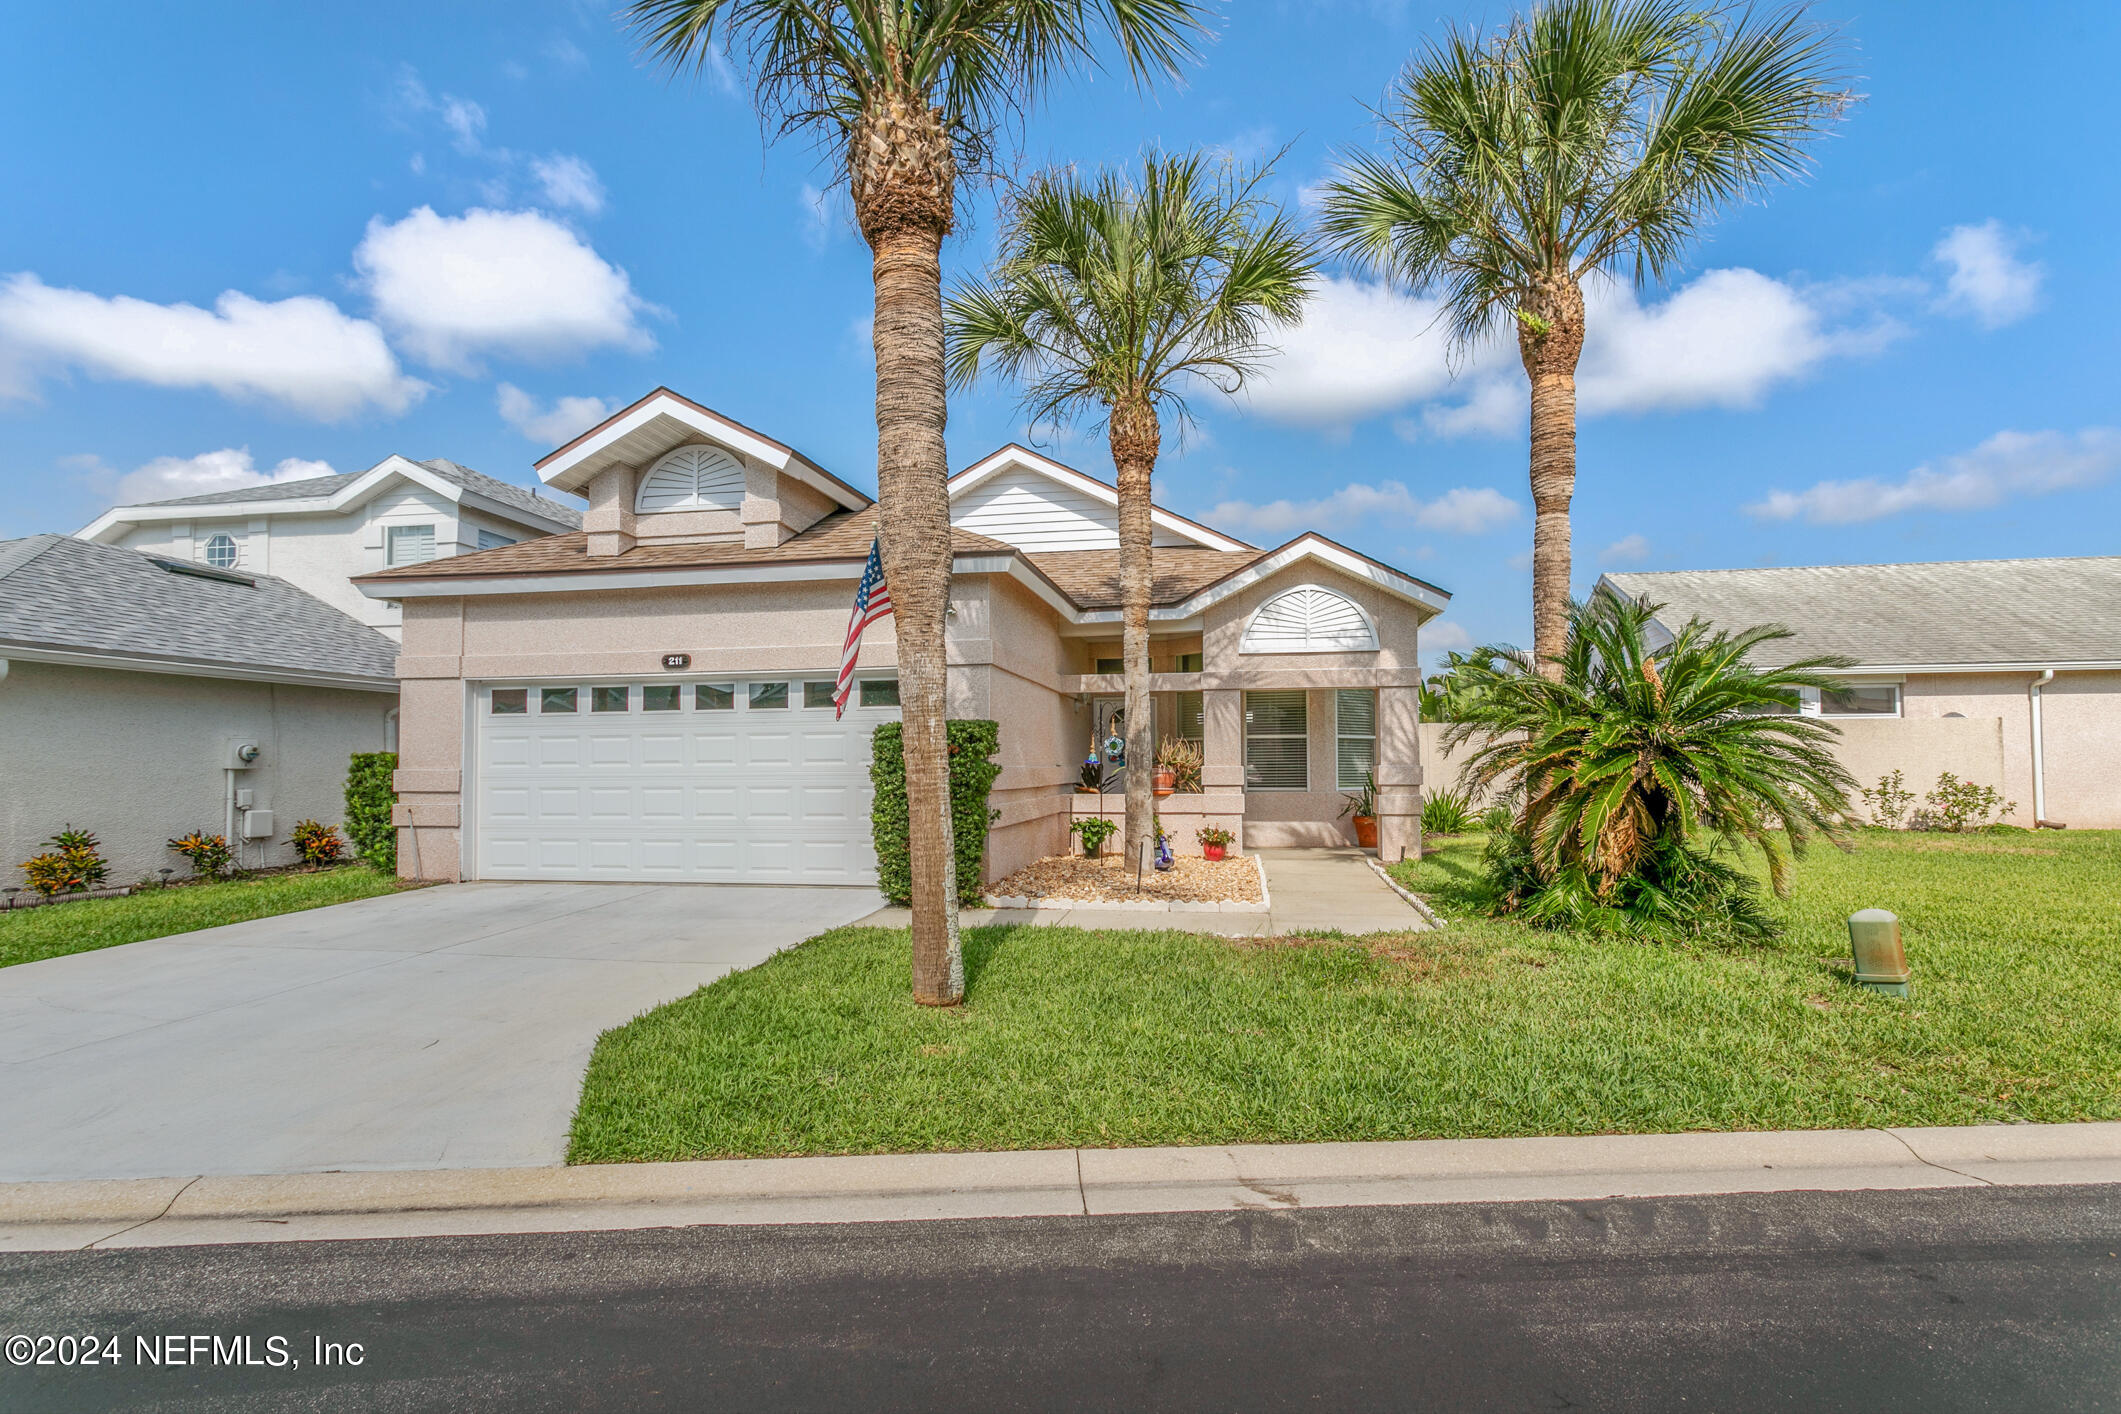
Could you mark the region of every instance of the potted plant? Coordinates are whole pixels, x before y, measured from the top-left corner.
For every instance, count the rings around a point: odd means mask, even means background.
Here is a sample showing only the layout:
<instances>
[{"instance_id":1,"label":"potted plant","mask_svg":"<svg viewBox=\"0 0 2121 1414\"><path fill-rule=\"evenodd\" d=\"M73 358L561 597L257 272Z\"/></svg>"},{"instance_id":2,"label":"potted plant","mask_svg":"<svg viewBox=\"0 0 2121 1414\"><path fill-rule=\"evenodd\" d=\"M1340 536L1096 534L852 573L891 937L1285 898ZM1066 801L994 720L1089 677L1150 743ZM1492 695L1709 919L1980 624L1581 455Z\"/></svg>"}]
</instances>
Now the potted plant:
<instances>
[{"instance_id":1,"label":"potted plant","mask_svg":"<svg viewBox=\"0 0 2121 1414\"><path fill-rule=\"evenodd\" d=\"M1119 825L1110 819L1102 817L1086 817L1072 822L1069 828L1071 834L1080 839L1085 859L1099 859L1103 843L1119 831Z\"/></svg>"},{"instance_id":2,"label":"potted plant","mask_svg":"<svg viewBox=\"0 0 2121 1414\"><path fill-rule=\"evenodd\" d=\"M1199 747L1184 739L1164 738L1158 747L1155 792L1159 795L1176 793L1196 794L1200 792L1203 755Z\"/></svg>"},{"instance_id":3,"label":"potted plant","mask_svg":"<svg viewBox=\"0 0 2121 1414\"><path fill-rule=\"evenodd\" d=\"M1196 838L1202 848L1203 856L1208 861L1222 861L1226 856L1227 850L1234 838L1232 832L1225 828L1217 826L1203 826L1196 830Z\"/></svg>"},{"instance_id":4,"label":"potted plant","mask_svg":"<svg viewBox=\"0 0 2121 1414\"><path fill-rule=\"evenodd\" d=\"M1345 795L1341 817L1353 816L1353 822L1359 847L1367 849L1375 848L1378 840L1375 803L1376 789L1373 773L1365 771L1364 784L1359 791Z\"/></svg>"},{"instance_id":5,"label":"potted plant","mask_svg":"<svg viewBox=\"0 0 2121 1414\"><path fill-rule=\"evenodd\" d=\"M1094 752L1081 764L1076 793L1093 795L1100 793L1103 777L1103 768L1101 758Z\"/></svg>"}]
</instances>

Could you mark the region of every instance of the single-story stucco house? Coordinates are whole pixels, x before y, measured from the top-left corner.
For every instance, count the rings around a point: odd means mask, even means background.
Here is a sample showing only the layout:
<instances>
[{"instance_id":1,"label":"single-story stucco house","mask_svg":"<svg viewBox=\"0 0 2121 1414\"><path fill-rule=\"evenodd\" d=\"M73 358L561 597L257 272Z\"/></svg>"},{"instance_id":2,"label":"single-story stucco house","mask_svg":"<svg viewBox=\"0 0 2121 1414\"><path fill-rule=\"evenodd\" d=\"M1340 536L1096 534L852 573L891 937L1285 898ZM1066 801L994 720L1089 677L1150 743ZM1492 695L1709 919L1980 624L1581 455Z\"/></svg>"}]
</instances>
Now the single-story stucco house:
<instances>
[{"instance_id":1,"label":"single-story stucco house","mask_svg":"<svg viewBox=\"0 0 2121 1414\"><path fill-rule=\"evenodd\" d=\"M227 836L247 867L293 862L288 832L304 816L339 824L349 754L388 747L397 703L392 640L282 579L53 534L0 542L0 859L14 885L15 867L68 824L97 833L111 866L111 884L127 884L185 864L166 849L166 840L196 829ZM238 759L238 746L255 746L253 760Z\"/></svg>"},{"instance_id":2,"label":"single-story stucco house","mask_svg":"<svg viewBox=\"0 0 2121 1414\"><path fill-rule=\"evenodd\" d=\"M2121 557L2066 558L1605 574L1599 589L1663 607L1656 620L1666 634L1697 617L1729 630L1778 622L1796 635L1771 647L1774 664L1827 654L1856 660L1839 673L1842 691L1808 695L1804 709L1842 727L1842 762L1864 786L1896 767L1919 796L1945 771L2000 790L2017 807L2012 823L2054 822L2081 828L2121 828Z\"/></svg>"},{"instance_id":3,"label":"single-story stucco house","mask_svg":"<svg viewBox=\"0 0 2121 1414\"><path fill-rule=\"evenodd\" d=\"M545 484L589 498L583 532L362 576L363 593L402 602L400 870L429 878L871 883L869 734L898 711L890 621L869 630L853 707L838 721L829 700L853 593L877 523L872 499L782 443L661 388L538 462ZM1448 602L1437 587L1312 533L1266 550L1162 509L1156 511L1152 666L1157 735L1195 739L1206 754L1202 793L1163 800L1161 816L1183 850L1201 823L1225 824L1245 847L1351 842L1342 796L1375 771L1382 852L1391 859L1418 848L1421 777L1417 725L1419 627ZM1121 694L1115 491L1108 483L1009 445L951 479L955 560L949 631L951 713L1002 724L988 877L1065 850L1074 813L1122 813L1110 796L1074 794L1079 770Z\"/></svg>"}]
</instances>

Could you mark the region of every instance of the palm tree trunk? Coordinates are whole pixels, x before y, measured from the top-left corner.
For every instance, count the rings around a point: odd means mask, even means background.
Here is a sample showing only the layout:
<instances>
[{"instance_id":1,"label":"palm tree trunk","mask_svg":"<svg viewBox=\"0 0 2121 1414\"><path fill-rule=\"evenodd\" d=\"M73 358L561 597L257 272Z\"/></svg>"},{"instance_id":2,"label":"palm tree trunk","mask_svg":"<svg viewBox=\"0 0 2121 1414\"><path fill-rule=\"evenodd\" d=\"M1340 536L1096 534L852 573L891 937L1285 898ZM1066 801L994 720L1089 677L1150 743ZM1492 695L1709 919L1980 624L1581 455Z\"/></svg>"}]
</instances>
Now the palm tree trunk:
<instances>
[{"instance_id":1,"label":"palm tree trunk","mask_svg":"<svg viewBox=\"0 0 2121 1414\"><path fill-rule=\"evenodd\" d=\"M1130 869L1142 863L1144 845L1153 845L1153 777L1156 746L1150 685L1149 616L1153 572L1151 511L1153 470L1160 447L1160 428L1154 406L1144 402L1115 405L1110 416L1109 440L1117 478L1119 555L1122 602L1126 773L1125 860Z\"/></svg>"},{"instance_id":2,"label":"palm tree trunk","mask_svg":"<svg viewBox=\"0 0 2121 1414\"><path fill-rule=\"evenodd\" d=\"M1519 330L1520 352L1530 383L1530 484L1535 510L1533 554L1533 650L1539 672L1553 680L1560 670L1551 660L1563 653L1567 640L1571 587L1570 507L1576 474L1576 410L1575 373L1585 333L1581 291L1573 281L1558 276L1537 287L1527 299Z\"/></svg>"},{"instance_id":3,"label":"palm tree trunk","mask_svg":"<svg viewBox=\"0 0 2121 1414\"><path fill-rule=\"evenodd\" d=\"M930 1005L957 1005L964 991L948 774L946 623L951 570L940 244L951 226L955 173L948 137L937 114L916 104L886 100L858 126L849 153L855 211L873 255L879 514L882 559L894 607L904 741L912 899L912 978L915 1001Z\"/></svg>"}]
</instances>

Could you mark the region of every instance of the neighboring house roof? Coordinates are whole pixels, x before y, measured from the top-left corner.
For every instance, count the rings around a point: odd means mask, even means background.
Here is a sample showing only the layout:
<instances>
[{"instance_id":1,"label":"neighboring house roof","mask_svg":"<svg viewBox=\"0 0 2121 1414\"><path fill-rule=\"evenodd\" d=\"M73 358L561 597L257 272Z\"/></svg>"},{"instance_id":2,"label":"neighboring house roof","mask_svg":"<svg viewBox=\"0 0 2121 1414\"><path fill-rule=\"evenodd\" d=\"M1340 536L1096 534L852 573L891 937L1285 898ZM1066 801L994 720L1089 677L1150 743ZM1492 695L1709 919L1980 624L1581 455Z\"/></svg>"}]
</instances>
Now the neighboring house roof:
<instances>
[{"instance_id":1,"label":"neighboring house roof","mask_svg":"<svg viewBox=\"0 0 2121 1414\"><path fill-rule=\"evenodd\" d=\"M215 571L202 566L62 535L46 534L0 543L0 657L250 679L395 690L396 642L322 601L271 576Z\"/></svg>"},{"instance_id":2,"label":"neighboring house roof","mask_svg":"<svg viewBox=\"0 0 2121 1414\"><path fill-rule=\"evenodd\" d=\"M1667 606L1657 617L1668 631L1697 616L1727 630L1774 622L1792 629L1797 637L1770 645L1762 656L1771 667L1809 656L1846 655L1867 669L2121 666L2121 556L1700 571L1609 573L1599 583L1619 594Z\"/></svg>"},{"instance_id":3,"label":"neighboring house roof","mask_svg":"<svg viewBox=\"0 0 2121 1414\"><path fill-rule=\"evenodd\" d=\"M340 511L362 503L398 476L423 485L459 503L467 495L485 500L501 511L556 530L579 528L583 519L579 510L443 458L417 461L394 455L364 471L269 483L233 490L120 506L107 511L80 533L82 539L101 540L135 522L180 520L193 508L217 508L226 512L254 506L260 514L297 514Z\"/></svg>"},{"instance_id":4,"label":"neighboring house roof","mask_svg":"<svg viewBox=\"0 0 2121 1414\"><path fill-rule=\"evenodd\" d=\"M580 493L604 470L616 465L645 468L677 447L704 440L729 448L812 487L846 510L859 511L874 504L871 498L791 447L661 386L534 463L541 479L549 486Z\"/></svg>"}]
</instances>

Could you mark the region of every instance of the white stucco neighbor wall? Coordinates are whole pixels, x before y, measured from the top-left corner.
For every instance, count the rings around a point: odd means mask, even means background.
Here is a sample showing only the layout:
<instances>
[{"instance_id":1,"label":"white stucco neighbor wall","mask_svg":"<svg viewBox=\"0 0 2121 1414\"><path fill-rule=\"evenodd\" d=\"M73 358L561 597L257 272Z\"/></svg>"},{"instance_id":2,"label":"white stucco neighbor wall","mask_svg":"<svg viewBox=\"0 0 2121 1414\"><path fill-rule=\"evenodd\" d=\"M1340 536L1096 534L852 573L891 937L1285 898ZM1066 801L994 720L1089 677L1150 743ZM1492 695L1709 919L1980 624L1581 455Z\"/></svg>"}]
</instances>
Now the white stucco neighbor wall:
<instances>
[{"instance_id":1,"label":"white stucco neighbor wall","mask_svg":"<svg viewBox=\"0 0 2121 1414\"><path fill-rule=\"evenodd\" d=\"M163 867L187 868L164 844L191 829L225 832L225 744L232 738L254 738L263 746L261 762L238 776L238 786L254 791L253 806L275 812L275 835L246 847L245 862L253 867L294 862L288 837L295 822L305 816L340 825L348 758L353 752L385 749L385 715L398 704L395 694L43 664L15 659L0 684L0 875L9 886L22 882L18 866L55 832L70 824L99 834L115 885L137 882Z\"/></svg>"}]
</instances>

